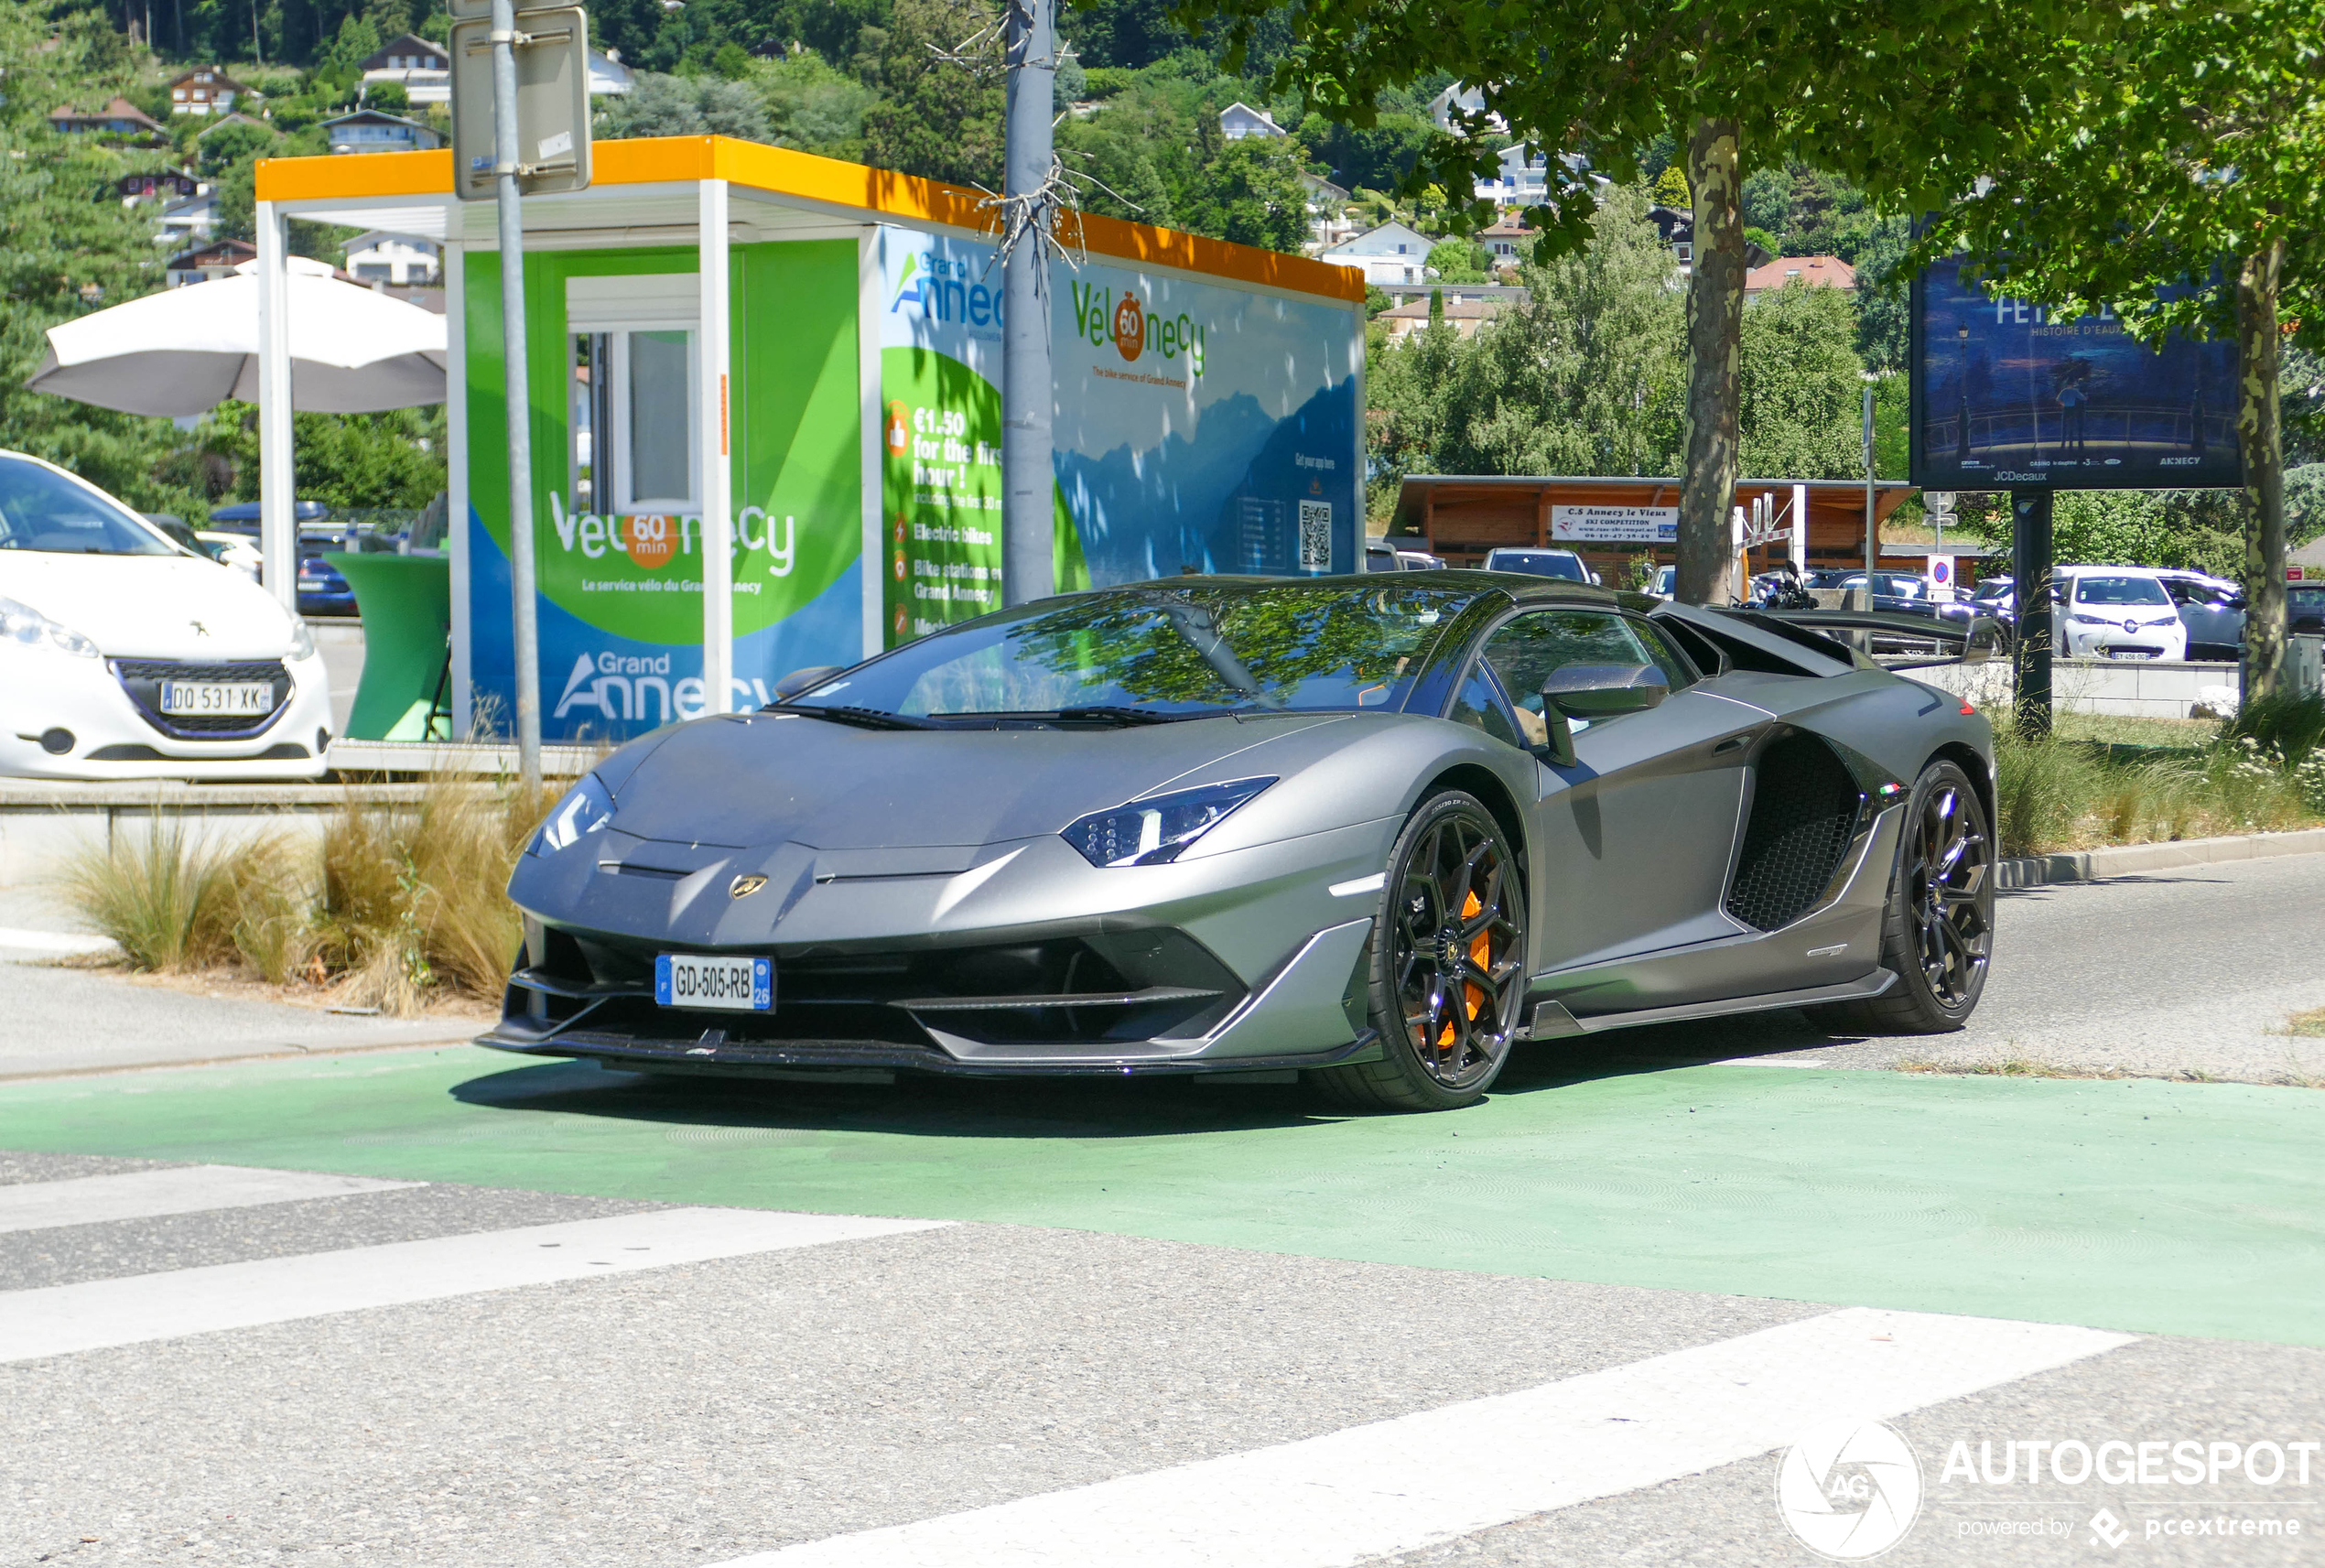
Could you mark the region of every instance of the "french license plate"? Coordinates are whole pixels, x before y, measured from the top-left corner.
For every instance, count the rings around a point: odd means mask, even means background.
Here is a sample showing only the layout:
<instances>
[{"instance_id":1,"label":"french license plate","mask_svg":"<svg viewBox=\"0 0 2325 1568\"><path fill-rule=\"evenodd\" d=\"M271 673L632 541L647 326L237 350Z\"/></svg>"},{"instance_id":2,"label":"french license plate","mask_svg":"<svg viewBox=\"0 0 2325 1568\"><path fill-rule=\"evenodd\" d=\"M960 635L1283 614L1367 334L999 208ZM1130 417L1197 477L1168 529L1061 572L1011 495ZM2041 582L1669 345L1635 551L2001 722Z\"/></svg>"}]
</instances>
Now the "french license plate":
<instances>
[{"instance_id":1,"label":"french license plate","mask_svg":"<svg viewBox=\"0 0 2325 1568\"><path fill-rule=\"evenodd\" d=\"M772 1010L773 988L773 961L768 957L661 954L655 961L655 1000L662 1007L736 1011L764 1011Z\"/></svg>"},{"instance_id":2,"label":"french license plate","mask_svg":"<svg viewBox=\"0 0 2325 1568\"><path fill-rule=\"evenodd\" d=\"M209 682L163 681L160 690L160 711L169 716L263 716L272 712L276 705L272 682Z\"/></svg>"}]
</instances>

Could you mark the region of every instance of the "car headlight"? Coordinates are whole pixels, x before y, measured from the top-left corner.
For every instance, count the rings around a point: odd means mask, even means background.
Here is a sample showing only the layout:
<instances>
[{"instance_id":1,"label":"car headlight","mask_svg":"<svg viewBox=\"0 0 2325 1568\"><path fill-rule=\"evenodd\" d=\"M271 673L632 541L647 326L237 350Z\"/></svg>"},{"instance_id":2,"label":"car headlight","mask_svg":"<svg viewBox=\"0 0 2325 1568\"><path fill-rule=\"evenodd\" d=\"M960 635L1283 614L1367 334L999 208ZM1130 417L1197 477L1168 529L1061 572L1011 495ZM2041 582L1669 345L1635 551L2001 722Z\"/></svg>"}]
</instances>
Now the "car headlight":
<instances>
[{"instance_id":1,"label":"car headlight","mask_svg":"<svg viewBox=\"0 0 2325 1568\"><path fill-rule=\"evenodd\" d=\"M92 658L100 656L98 646L84 634L58 623L29 606L11 599L0 598L0 640L9 640L30 647L46 643L72 655Z\"/></svg>"},{"instance_id":2,"label":"car headlight","mask_svg":"<svg viewBox=\"0 0 2325 1568\"><path fill-rule=\"evenodd\" d=\"M288 616L292 629L288 655L295 660L303 660L313 656L317 650L310 630L303 619L297 616Z\"/></svg>"},{"instance_id":3,"label":"car headlight","mask_svg":"<svg viewBox=\"0 0 2325 1568\"><path fill-rule=\"evenodd\" d=\"M583 837L604 828L613 814L613 803L609 792L593 773L588 775L557 805L527 846L526 854L536 856L568 849Z\"/></svg>"},{"instance_id":4,"label":"car headlight","mask_svg":"<svg viewBox=\"0 0 2325 1568\"><path fill-rule=\"evenodd\" d=\"M2093 626L2112 626L2117 623L2100 617L2089 616L2078 613L2070 615L2069 619L2072 623Z\"/></svg>"},{"instance_id":5,"label":"car headlight","mask_svg":"<svg viewBox=\"0 0 2325 1568\"><path fill-rule=\"evenodd\" d=\"M1173 860L1203 834L1277 780L1271 776L1234 781L1130 802L1119 807L1085 816L1064 830L1063 836L1096 868L1161 864Z\"/></svg>"}]
</instances>

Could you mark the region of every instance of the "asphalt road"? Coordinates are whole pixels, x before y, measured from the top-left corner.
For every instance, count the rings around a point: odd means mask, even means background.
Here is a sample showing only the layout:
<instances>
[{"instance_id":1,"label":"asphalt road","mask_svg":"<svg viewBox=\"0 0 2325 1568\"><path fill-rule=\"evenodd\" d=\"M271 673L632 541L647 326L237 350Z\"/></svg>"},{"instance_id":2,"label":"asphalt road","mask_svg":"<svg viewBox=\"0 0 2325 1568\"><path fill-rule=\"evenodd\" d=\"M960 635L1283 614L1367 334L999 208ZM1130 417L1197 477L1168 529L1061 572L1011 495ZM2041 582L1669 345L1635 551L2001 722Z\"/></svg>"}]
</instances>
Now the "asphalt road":
<instances>
[{"instance_id":1,"label":"asphalt road","mask_svg":"<svg viewBox=\"0 0 2325 1568\"><path fill-rule=\"evenodd\" d=\"M1885 1563L2325 1563L2325 1096L2257 1084L2287 1069L2286 1012L2325 1003L2312 964L2324 861L2268 861L2006 899L1995 979L1974 1030L1951 1042L1833 1042L1789 1019L1607 1036L1591 1059L1534 1046L1487 1107L1446 1118L1320 1119L1291 1091L1136 1085L821 1088L679 1086L461 1049L252 1062L0 1083L0 1563L286 1563L322 1557L412 1564L886 1564L1811 1563L1808 1542L1902 1534ZM159 994L38 966L0 966L9 1048L57 1066L134 1059ZM1958 1076L1869 1071L1902 1057L2248 1076L2255 1084ZM223 1039L265 1028L204 998L169 998L181 1027Z\"/></svg>"},{"instance_id":2,"label":"asphalt road","mask_svg":"<svg viewBox=\"0 0 2325 1568\"><path fill-rule=\"evenodd\" d=\"M427 1249L552 1235L617 1222L650 1244L658 1226L704 1210L434 1184L19 1231L0 1238L0 1561L122 1564L340 1560L430 1564L930 1563L1810 1563L1774 1500L1782 1452L1828 1417L1887 1416L1919 1460L1921 1501L1898 1562L1946 1563L2112 1558L2089 1534L2102 1509L2134 1529L2137 1561L2266 1563L2318 1561L2308 1537L2146 1541L2147 1524L2188 1515L2324 1530L2325 1465L2310 1479L2108 1485L1947 1474L1955 1442L1994 1459L2010 1443L2295 1443L2325 1435L2325 1352L2305 1347L2094 1334L2087 1330L1300 1258L1083 1232L962 1224L490 1290L432 1260ZM27 1325L44 1303L113 1325L136 1303L111 1346L23 1359ZM273 1270L235 1325L150 1339L235 1271ZM325 1298L373 1249L395 1249L398 1282L430 1298L349 1311ZM116 1162L19 1156L5 1170L18 1186L102 1177ZM1999 1519L2063 1533L1999 1540L1963 1532Z\"/></svg>"},{"instance_id":3,"label":"asphalt road","mask_svg":"<svg viewBox=\"0 0 2325 1568\"><path fill-rule=\"evenodd\" d=\"M2325 1007L2325 971L2318 946L2325 929L2325 858L2305 854L2004 893L1998 897L1995 954L1988 986L1968 1028L1953 1035L1835 1041L1791 1012L1596 1036L1581 1049L1644 1063L1728 1059L1774 1065L1885 1068L1909 1062L1963 1068L2011 1062L2074 1071L2325 1087L2325 1039L2287 1033L2291 1014Z\"/></svg>"}]
</instances>

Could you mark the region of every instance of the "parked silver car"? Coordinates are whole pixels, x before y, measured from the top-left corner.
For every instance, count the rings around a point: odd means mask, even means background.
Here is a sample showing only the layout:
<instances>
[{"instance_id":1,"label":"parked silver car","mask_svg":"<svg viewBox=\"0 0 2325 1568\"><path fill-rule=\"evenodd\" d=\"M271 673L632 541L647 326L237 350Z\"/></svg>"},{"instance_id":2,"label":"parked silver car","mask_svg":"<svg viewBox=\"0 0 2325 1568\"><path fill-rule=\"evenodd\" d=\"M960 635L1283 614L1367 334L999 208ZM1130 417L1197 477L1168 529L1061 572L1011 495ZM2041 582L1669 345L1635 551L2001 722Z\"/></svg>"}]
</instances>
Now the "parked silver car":
<instances>
[{"instance_id":1,"label":"parked silver car","mask_svg":"<svg viewBox=\"0 0 2325 1568\"><path fill-rule=\"evenodd\" d=\"M2195 571L2164 570L2157 574L2176 608L2187 635L2187 657L2192 661L2236 662L2241 656L2246 604L2243 590L2233 583Z\"/></svg>"}]
</instances>

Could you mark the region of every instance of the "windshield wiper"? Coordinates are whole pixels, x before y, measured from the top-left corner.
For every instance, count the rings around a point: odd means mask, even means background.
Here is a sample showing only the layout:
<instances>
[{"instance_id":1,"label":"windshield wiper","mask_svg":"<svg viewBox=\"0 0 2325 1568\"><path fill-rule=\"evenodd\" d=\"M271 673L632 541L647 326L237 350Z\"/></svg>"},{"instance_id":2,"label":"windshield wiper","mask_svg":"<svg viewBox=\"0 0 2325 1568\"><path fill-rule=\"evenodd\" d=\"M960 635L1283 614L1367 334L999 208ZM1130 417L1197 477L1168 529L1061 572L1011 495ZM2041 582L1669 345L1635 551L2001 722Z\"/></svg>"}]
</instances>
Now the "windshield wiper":
<instances>
[{"instance_id":1,"label":"windshield wiper","mask_svg":"<svg viewBox=\"0 0 2325 1568\"><path fill-rule=\"evenodd\" d=\"M763 711L797 714L864 728L885 730L939 730L950 727L933 719L899 714L871 708L829 705L778 703L767 705Z\"/></svg>"},{"instance_id":2,"label":"windshield wiper","mask_svg":"<svg viewBox=\"0 0 2325 1568\"><path fill-rule=\"evenodd\" d=\"M1087 721L1130 725L1169 723L1179 719L1215 716L1217 710L1194 713L1174 713L1127 705L1099 705L1075 706L1051 709L1003 710L964 710L932 716L946 719L1053 721Z\"/></svg>"},{"instance_id":3,"label":"windshield wiper","mask_svg":"<svg viewBox=\"0 0 2325 1568\"><path fill-rule=\"evenodd\" d=\"M1062 708L1038 716L1068 720L1087 720L1135 725L1167 723L1182 719L1207 716L1203 714L1171 713L1131 706L1098 704Z\"/></svg>"}]
</instances>

